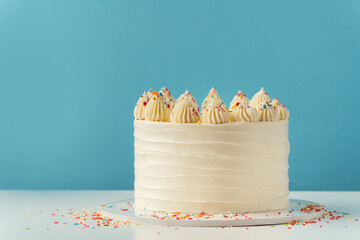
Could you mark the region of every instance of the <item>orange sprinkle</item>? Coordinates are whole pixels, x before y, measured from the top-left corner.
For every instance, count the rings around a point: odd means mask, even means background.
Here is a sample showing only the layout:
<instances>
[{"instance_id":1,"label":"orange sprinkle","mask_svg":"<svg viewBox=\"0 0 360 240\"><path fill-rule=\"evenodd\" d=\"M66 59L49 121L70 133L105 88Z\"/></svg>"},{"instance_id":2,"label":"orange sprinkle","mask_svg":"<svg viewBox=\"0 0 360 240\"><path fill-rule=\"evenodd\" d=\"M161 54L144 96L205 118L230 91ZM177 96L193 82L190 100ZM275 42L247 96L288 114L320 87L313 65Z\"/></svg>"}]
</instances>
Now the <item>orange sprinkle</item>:
<instances>
[{"instance_id":1,"label":"orange sprinkle","mask_svg":"<svg viewBox=\"0 0 360 240\"><path fill-rule=\"evenodd\" d=\"M155 90L153 94L155 95L158 95L158 92L156 91Z\"/></svg>"}]
</instances>

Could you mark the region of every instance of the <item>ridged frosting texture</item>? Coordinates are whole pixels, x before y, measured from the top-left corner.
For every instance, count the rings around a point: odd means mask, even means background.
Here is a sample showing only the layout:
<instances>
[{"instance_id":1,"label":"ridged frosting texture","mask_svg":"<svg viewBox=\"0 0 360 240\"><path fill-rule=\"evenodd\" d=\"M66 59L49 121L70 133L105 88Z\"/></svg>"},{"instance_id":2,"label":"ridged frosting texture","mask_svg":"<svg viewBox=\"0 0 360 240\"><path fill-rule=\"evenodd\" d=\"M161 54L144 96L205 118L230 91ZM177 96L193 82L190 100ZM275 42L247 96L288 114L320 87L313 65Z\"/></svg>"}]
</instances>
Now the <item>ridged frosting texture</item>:
<instances>
[{"instance_id":1,"label":"ridged frosting texture","mask_svg":"<svg viewBox=\"0 0 360 240\"><path fill-rule=\"evenodd\" d=\"M284 104L283 106L277 98L275 98L271 101L271 105L273 105L273 106L279 114L280 116L279 120L286 120L290 117L290 113L289 111L285 106Z\"/></svg>"},{"instance_id":2,"label":"ridged frosting texture","mask_svg":"<svg viewBox=\"0 0 360 240\"><path fill-rule=\"evenodd\" d=\"M145 118L145 108L149 100L146 93L144 92L140 97L135 107L134 111L134 115L135 119L140 120L144 120Z\"/></svg>"},{"instance_id":3,"label":"ridged frosting texture","mask_svg":"<svg viewBox=\"0 0 360 240\"><path fill-rule=\"evenodd\" d=\"M249 103L250 106L254 108L258 108L262 103L270 102L271 100L269 96L264 90L264 88L261 88L252 98Z\"/></svg>"},{"instance_id":4,"label":"ridged frosting texture","mask_svg":"<svg viewBox=\"0 0 360 240\"><path fill-rule=\"evenodd\" d=\"M183 124L163 123L135 120L134 125L135 149L135 207L171 212L214 213L226 213L274 211L288 207L288 156L289 152L288 131L288 121L266 122L237 122L229 124Z\"/></svg>"},{"instance_id":5,"label":"ridged frosting texture","mask_svg":"<svg viewBox=\"0 0 360 240\"><path fill-rule=\"evenodd\" d=\"M154 90L153 92L150 88L149 90L146 94L149 99L151 99L153 96L154 94Z\"/></svg>"},{"instance_id":6,"label":"ridged frosting texture","mask_svg":"<svg viewBox=\"0 0 360 240\"><path fill-rule=\"evenodd\" d=\"M244 91L238 91L238 92L233 98L230 104L230 108L234 106L235 105L237 104L235 103L249 103L249 100L243 92Z\"/></svg>"},{"instance_id":7,"label":"ridged frosting texture","mask_svg":"<svg viewBox=\"0 0 360 240\"><path fill-rule=\"evenodd\" d=\"M211 103L207 105L207 107L202 110L201 115L201 122L204 123L218 124L227 123L229 122L230 118L229 112L220 105L215 105L214 101L213 103L212 101Z\"/></svg>"},{"instance_id":8,"label":"ridged frosting texture","mask_svg":"<svg viewBox=\"0 0 360 240\"><path fill-rule=\"evenodd\" d=\"M187 89L176 101L177 103L182 101L186 99L188 99L195 109L197 109L198 112L199 110L199 109L198 105L196 101L192 95Z\"/></svg>"},{"instance_id":9,"label":"ridged frosting texture","mask_svg":"<svg viewBox=\"0 0 360 240\"><path fill-rule=\"evenodd\" d=\"M257 109L259 113L260 117L259 120L262 121L277 121L280 119L280 115L279 114L273 106L267 102L260 104Z\"/></svg>"},{"instance_id":10,"label":"ridged frosting texture","mask_svg":"<svg viewBox=\"0 0 360 240\"><path fill-rule=\"evenodd\" d=\"M167 106L167 105L163 97L157 94L159 93L155 92L153 96L148 103L145 109L145 119L149 121L168 121L170 116L170 110Z\"/></svg>"},{"instance_id":11,"label":"ridged frosting texture","mask_svg":"<svg viewBox=\"0 0 360 240\"><path fill-rule=\"evenodd\" d=\"M246 103L241 103L237 102L231 110L230 114L230 118L231 122L255 122L259 120L259 114L256 109L255 109L251 107Z\"/></svg>"},{"instance_id":12,"label":"ridged frosting texture","mask_svg":"<svg viewBox=\"0 0 360 240\"><path fill-rule=\"evenodd\" d=\"M200 119L200 115L198 111L195 107L190 101L191 101L188 97L180 102L177 103L177 104L172 111L170 116L171 122L176 123L195 123L199 121Z\"/></svg>"},{"instance_id":13,"label":"ridged frosting texture","mask_svg":"<svg viewBox=\"0 0 360 240\"><path fill-rule=\"evenodd\" d=\"M220 105L225 109L227 109L226 106L223 101L218 94L216 89L214 88L212 88L207 95L204 100L201 107L201 110L206 109L209 104L214 103L216 105Z\"/></svg>"},{"instance_id":14,"label":"ridged frosting texture","mask_svg":"<svg viewBox=\"0 0 360 240\"><path fill-rule=\"evenodd\" d=\"M161 94L164 98L166 103L170 106L170 110L172 110L176 103L176 99L170 94L170 90L165 87L164 87L160 90L159 94Z\"/></svg>"}]
</instances>

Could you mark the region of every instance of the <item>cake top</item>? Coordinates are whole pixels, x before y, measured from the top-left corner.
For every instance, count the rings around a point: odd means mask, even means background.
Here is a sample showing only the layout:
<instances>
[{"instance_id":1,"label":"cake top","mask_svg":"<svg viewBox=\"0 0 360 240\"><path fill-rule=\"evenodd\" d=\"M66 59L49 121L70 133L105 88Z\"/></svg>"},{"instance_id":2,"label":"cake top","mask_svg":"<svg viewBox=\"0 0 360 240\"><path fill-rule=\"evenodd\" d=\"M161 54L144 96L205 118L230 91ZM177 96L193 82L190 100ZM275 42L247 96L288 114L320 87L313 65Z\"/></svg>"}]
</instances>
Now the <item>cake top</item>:
<instances>
[{"instance_id":1,"label":"cake top","mask_svg":"<svg viewBox=\"0 0 360 240\"><path fill-rule=\"evenodd\" d=\"M239 91L233 98L228 109L218 93L217 89L212 88L206 96L201 105L201 112L195 99L189 91L187 90L176 99L170 93L169 88L163 87L159 92L150 90L147 92L144 91L136 104L134 111L134 116L136 120L154 121L162 122L183 123L195 123L218 124L233 122L246 122L269 121L287 120L290 115L289 111L276 97L272 100L262 87L249 101L243 91Z\"/></svg>"}]
</instances>

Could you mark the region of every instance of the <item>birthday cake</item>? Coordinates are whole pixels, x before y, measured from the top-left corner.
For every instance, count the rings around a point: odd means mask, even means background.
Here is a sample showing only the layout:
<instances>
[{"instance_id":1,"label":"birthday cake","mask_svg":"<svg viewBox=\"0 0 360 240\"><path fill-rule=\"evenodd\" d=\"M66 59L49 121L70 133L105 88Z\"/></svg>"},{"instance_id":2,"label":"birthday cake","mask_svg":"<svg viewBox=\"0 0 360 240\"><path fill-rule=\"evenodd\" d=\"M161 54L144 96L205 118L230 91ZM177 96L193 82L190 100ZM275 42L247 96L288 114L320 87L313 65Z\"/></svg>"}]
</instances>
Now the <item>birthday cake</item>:
<instances>
[{"instance_id":1,"label":"birthday cake","mask_svg":"<svg viewBox=\"0 0 360 240\"><path fill-rule=\"evenodd\" d=\"M229 213L273 211L287 208L289 203L288 198L289 191L288 164L289 147L288 136L288 125L289 111L277 98L271 99L263 88L249 100L242 91L238 92L231 102L228 109L220 97L215 88L211 89L200 108L191 93L187 91L176 100L167 88L163 88L159 92L150 90L142 94L135 107L134 135L135 171L134 195L136 208L159 211L193 213Z\"/></svg>"}]
</instances>

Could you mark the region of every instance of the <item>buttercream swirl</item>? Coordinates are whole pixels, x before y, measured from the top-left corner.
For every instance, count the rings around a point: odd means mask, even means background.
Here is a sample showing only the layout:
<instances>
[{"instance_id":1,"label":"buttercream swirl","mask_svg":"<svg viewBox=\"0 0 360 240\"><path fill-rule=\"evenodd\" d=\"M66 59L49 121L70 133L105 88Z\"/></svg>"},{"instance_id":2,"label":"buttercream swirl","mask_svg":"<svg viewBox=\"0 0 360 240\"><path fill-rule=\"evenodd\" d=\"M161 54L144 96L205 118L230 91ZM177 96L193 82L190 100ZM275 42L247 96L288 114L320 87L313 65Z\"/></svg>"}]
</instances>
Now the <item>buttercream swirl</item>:
<instances>
[{"instance_id":1,"label":"buttercream swirl","mask_svg":"<svg viewBox=\"0 0 360 240\"><path fill-rule=\"evenodd\" d=\"M260 104L267 102L270 102L271 100L269 96L264 90L262 87L252 98L249 103L250 106L256 109L257 108L261 105Z\"/></svg>"},{"instance_id":2,"label":"buttercream swirl","mask_svg":"<svg viewBox=\"0 0 360 240\"><path fill-rule=\"evenodd\" d=\"M169 108L164 100L164 97L161 96L155 91L153 96L147 104L146 108L145 109L145 119L149 121L167 121L169 120L170 112Z\"/></svg>"},{"instance_id":3,"label":"buttercream swirl","mask_svg":"<svg viewBox=\"0 0 360 240\"><path fill-rule=\"evenodd\" d=\"M198 111L191 102L189 98L185 98L185 99L176 104L176 105L172 111L170 116L171 122L176 123L195 123L199 121L200 119L200 115Z\"/></svg>"},{"instance_id":4,"label":"buttercream swirl","mask_svg":"<svg viewBox=\"0 0 360 240\"><path fill-rule=\"evenodd\" d=\"M260 104L257 109L257 112L258 110L260 116L259 120L262 121L276 121L280 119L280 115L279 114L273 106L267 102Z\"/></svg>"},{"instance_id":5,"label":"buttercream swirl","mask_svg":"<svg viewBox=\"0 0 360 240\"><path fill-rule=\"evenodd\" d=\"M145 118L145 108L148 102L149 102L149 97L148 99L146 92L145 94L145 90L144 92L140 97L135 107L134 111L134 115L135 119L140 120L144 120Z\"/></svg>"},{"instance_id":6,"label":"buttercream swirl","mask_svg":"<svg viewBox=\"0 0 360 240\"><path fill-rule=\"evenodd\" d=\"M286 105L282 105L278 99L276 98L274 98L271 102L271 104L276 110L279 114L280 115L280 119L278 120L287 120L289 118L290 114L289 110L284 106Z\"/></svg>"},{"instance_id":7,"label":"buttercream swirl","mask_svg":"<svg viewBox=\"0 0 360 240\"><path fill-rule=\"evenodd\" d=\"M239 102L234 105L236 107L232 107L232 111L230 113L230 118L231 122L254 122L259 120L259 114L256 109L255 109L251 107L246 103L239 103Z\"/></svg>"},{"instance_id":8,"label":"buttercream swirl","mask_svg":"<svg viewBox=\"0 0 360 240\"><path fill-rule=\"evenodd\" d=\"M153 92L150 88L149 90L146 94L149 99L151 99L153 96L154 94L154 90Z\"/></svg>"},{"instance_id":9,"label":"buttercream swirl","mask_svg":"<svg viewBox=\"0 0 360 240\"><path fill-rule=\"evenodd\" d=\"M199 109L198 105L196 101L192 95L187 89L176 101L177 103L182 101L186 99L189 99L189 101L198 112L199 110Z\"/></svg>"},{"instance_id":10,"label":"buttercream swirl","mask_svg":"<svg viewBox=\"0 0 360 240\"><path fill-rule=\"evenodd\" d=\"M232 107L235 105L237 104L235 103L248 103L249 101L249 100L243 92L244 91L238 91L237 95L235 95L231 102L229 107L231 108Z\"/></svg>"},{"instance_id":11,"label":"buttercream swirl","mask_svg":"<svg viewBox=\"0 0 360 240\"><path fill-rule=\"evenodd\" d=\"M201 110L206 109L207 107L210 103L214 103L214 105L221 105L226 111L227 109L227 108L223 101L218 94L216 89L214 88L212 88L207 95L204 100L201 107Z\"/></svg>"},{"instance_id":12,"label":"buttercream swirl","mask_svg":"<svg viewBox=\"0 0 360 240\"><path fill-rule=\"evenodd\" d=\"M176 103L176 99L170 94L170 90L165 87L164 87L160 90L159 94L163 96L166 102L170 107L171 111L172 110Z\"/></svg>"},{"instance_id":13,"label":"buttercream swirl","mask_svg":"<svg viewBox=\"0 0 360 240\"><path fill-rule=\"evenodd\" d=\"M220 124L224 123L228 123L230 119L230 116L228 110L223 108L222 105L217 105L213 102L211 102L202 110L201 115L201 122L204 123Z\"/></svg>"}]
</instances>

